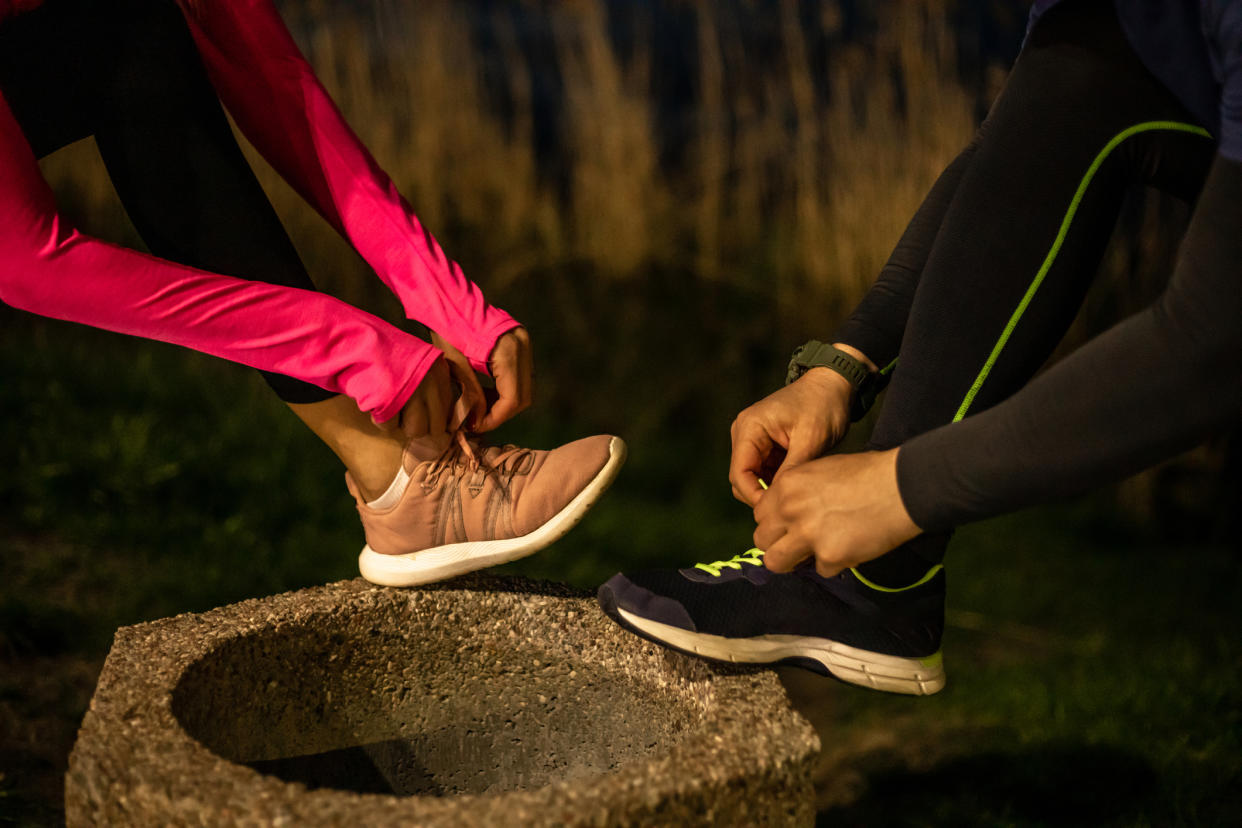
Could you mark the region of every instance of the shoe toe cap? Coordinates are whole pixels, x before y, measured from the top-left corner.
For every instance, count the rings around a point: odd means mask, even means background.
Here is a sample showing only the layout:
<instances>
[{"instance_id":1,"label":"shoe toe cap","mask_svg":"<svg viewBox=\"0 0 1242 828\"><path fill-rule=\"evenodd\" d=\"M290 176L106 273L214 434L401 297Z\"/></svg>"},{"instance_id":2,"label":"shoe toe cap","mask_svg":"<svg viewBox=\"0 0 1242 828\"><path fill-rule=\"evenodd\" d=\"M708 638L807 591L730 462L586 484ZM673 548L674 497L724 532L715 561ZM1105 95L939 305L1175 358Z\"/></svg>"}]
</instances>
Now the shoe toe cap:
<instances>
[{"instance_id":1,"label":"shoe toe cap","mask_svg":"<svg viewBox=\"0 0 1242 828\"><path fill-rule=\"evenodd\" d=\"M521 535L542 525L563 509L589 486L595 483L618 452L624 458L624 443L618 438L607 435L599 435L578 440L547 452L538 467L531 473L529 481L522 492L515 516L515 526Z\"/></svg>"},{"instance_id":2,"label":"shoe toe cap","mask_svg":"<svg viewBox=\"0 0 1242 828\"><path fill-rule=\"evenodd\" d=\"M580 489L597 476L611 460L615 449L624 453L624 443L619 438L608 435L595 435L570 442L548 452L544 465L545 469L554 473L547 477L560 479L563 487L567 489Z\"/></svg>"},{"instance_id":3,"label":"shoe toe cap","mask_svg":"<svg viewBox=\"0 0 1242 828\"><path fill-rule=\"evenodd\" d=\"M625 624L618 610L649 620L691 631L696 631L696 627L687 610L676 600L655 593L635 583L626 575L619 573L600 586L597 594L598 600L604 612L614 619Z\"/></svg>"}]
</instances>

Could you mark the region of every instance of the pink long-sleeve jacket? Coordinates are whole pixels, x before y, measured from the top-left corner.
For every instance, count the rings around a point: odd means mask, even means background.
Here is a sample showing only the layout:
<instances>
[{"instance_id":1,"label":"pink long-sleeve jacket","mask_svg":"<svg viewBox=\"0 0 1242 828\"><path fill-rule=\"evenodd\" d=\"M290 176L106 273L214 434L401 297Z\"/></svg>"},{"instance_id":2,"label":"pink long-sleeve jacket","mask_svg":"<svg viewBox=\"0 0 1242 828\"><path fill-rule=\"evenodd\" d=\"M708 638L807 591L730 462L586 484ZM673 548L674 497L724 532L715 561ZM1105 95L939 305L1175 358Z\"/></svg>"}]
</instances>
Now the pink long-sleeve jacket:
<instances>
[{"instance_id":1,"label":"pink long-sleeve jacket","mask_svg":"<svg viewBox=\"0 0 1242 828\"><path fill-rule=\"evenodd\" d=\"M349 396L381 422L397 414L439 354L439 350L373 316L326 295L200 271L79 234L59 215L51 192L8 105L0 95L0 301L38 314L176 344L257 368L285 374ZM503 311L488 304L477 287L449 260L345 121L294 42L270 0L177 0L191 29L213 85L245 136L286 180L348 240L401 301L407 315L441 334L482 371L498 337L519 324ZM0 0L0 24L12 15L40 5L41 0Z\"/></svg>"}]
</instances>

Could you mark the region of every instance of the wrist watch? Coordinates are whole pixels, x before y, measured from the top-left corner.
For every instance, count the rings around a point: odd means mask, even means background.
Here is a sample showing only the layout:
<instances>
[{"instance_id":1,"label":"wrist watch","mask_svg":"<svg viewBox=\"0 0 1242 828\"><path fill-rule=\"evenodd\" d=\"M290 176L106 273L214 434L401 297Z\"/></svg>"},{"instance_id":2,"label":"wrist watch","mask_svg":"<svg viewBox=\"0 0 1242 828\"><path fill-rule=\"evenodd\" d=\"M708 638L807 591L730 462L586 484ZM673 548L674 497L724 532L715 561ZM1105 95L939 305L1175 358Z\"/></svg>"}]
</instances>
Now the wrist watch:
<instances>
[{"instance_id":1,"label":"wrist watch","mask_svg":"<svg viewBox=\"0 0 1242 828\"><path fill-rule=\"evenodd\" d=\"M851 398L851 422L862 418L871 407L880 391L888 384L889 375L871 371L862 361L831 345L816 340L812 340L798 347L793 353L787 370L786 385L791 384L813 367L823 367L833 370L849 381L855 392Z\"/></svg>"}]
</instances>

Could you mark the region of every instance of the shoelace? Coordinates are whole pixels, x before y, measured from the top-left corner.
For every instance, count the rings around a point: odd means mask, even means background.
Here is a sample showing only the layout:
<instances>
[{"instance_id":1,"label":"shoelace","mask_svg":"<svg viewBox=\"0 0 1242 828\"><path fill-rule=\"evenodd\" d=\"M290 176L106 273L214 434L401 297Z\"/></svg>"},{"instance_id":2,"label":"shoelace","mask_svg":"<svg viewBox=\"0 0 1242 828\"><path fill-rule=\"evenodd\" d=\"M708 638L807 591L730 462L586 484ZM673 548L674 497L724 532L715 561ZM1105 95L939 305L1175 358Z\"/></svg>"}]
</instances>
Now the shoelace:
<instances>
[{"instance_id":1,"label":"shoelace","mask_svg":"<svg viewBox=\"0 0 1242 828\"><path fill-rule=\"evenodd\" d=\"M695 568L703 570L714 576L719 576L724 568L739 570L743 568L743 564L762 566L764 551L757 548L751 548L745 552L735 556L731 559L709 563L701 563L695 564Z\"/></svg>"},{"instance_id":2,"label":"shoelace","mask_svg":"<svg viewBox=\"0 0 1242 828\"><path fill-rule=\"evenodd\" d=\"M743 564L762 566L763 562L764 551L757 548L752 548L725 561L718 561L706 564L702 563L695 564L695 568L703 570L716 577L721 574L722 569L727 568L738 570L742 569ZM766 491L770 487L762 478L758 478L758 482L762 489Z\"/></svg>"},{"instance_id":3,"label":"shoelace","mask_svg":"<svg viewBox=\"0 0 1242 828\"><path fill-rule=\"evenodd\" d=\"M529 468L528 462L534 455L533 451L508 444L501 446L487 446L481 439L469 437L460 429L454 433L451 443L432 464L425 479L424 486L429 487L437 485L442 474L447 472L453 480L458 480L468 471L473 474L469 484L472 488L480 486L489 474L496 474L506 483L515 475L525 473ZM492 453L492 459L487 458Z\"/></svg>"}]
</instances>

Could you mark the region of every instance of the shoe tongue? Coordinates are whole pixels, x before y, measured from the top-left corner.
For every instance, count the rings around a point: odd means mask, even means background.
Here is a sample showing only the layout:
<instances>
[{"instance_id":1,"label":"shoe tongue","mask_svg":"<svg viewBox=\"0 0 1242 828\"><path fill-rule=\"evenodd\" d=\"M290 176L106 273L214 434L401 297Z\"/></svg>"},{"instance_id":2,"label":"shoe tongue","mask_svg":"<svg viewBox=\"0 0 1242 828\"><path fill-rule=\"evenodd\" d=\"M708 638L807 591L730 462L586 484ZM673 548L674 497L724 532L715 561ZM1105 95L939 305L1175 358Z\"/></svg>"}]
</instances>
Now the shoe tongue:
<instances>
[{"instance_id":1,"label":"shoe tongue","mask_svg":"<svg viewBox=\"0 0 1242 828\"><path fill-rule=\"evenodd\" d=\"M486 445L476 442L475 449L479 456L481 462L490 467L497 467L509 459L525 453L531 453L533 450L510 444L498 445Z\"/></svg>"},{"instance_id":2,"label":"shoe tongue","mask_svg":"<svg viewBox=\"0 0 1242 828\"><path fill-rule=\"evenodd\" d=\"M418 465L425 462L433 462L443 457L448 450L453 447L453 436L447 433L440 433L419 437L411 438L406 442L403 453L406 470L409 471Z\"/></svg>"},{"instance_id":3,"label":"shoe tongue","mask_svg":"<svg viewBox=\"0 0 1242 828\"><path fill-rule=\"evenodd\" d=\"M439 435L435 438L410 439L405 448L407 472L420 464L429 464L433 468L461 463L471 468L485 467L494 470L511 457L530 450L513 445L489 446L482 437L469 435L462 429L447 435Z\"/></svg>"}]
</instances>

